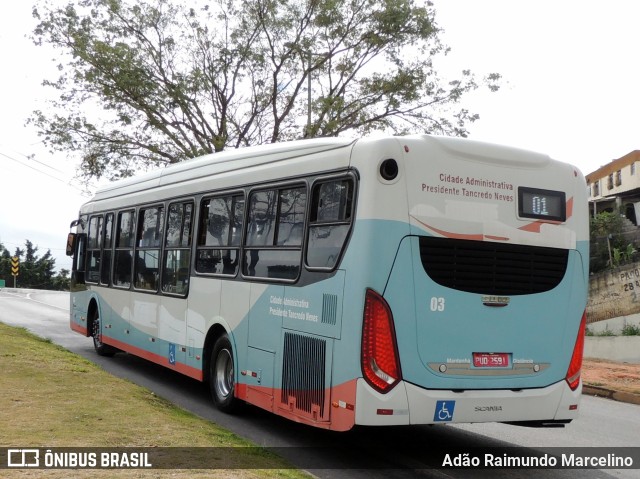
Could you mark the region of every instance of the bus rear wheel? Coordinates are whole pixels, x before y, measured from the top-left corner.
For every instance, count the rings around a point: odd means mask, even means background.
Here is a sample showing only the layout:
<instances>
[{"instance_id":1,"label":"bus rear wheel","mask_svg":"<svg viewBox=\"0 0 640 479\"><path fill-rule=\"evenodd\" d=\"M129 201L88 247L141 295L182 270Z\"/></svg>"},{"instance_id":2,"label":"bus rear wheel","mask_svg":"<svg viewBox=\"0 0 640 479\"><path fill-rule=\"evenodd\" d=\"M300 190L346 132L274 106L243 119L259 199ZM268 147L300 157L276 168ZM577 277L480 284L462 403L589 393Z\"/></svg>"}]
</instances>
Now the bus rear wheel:
<instances>
[{"instance_id":1,"label":"bus rear wheel","mask_svg":"<svg viewBox=\"0 0 640 479\"><path fill-rule=\"evenodd\" d=\"M109 357L113 356L117 351L116 349L102 342L102 336L101 325L99 313L96 309L92 322L91 331L92 339L93 337L94 348L98 355L102 356Z\"/></svg>"},{"instance_id":2,"label":"bus rear wheel","mask_svg":"<svg viewBox=\"0 0 640 479\"><path fill-rule=\"evenodd\" d=\"M216 340L211 354L209 376L209 382L211 394L216 407L223 412L230 413L237 411L240 406L240 400L235 397L235 369L232 346L228 336L225 334Z\"/></svg>"}]
</instances>

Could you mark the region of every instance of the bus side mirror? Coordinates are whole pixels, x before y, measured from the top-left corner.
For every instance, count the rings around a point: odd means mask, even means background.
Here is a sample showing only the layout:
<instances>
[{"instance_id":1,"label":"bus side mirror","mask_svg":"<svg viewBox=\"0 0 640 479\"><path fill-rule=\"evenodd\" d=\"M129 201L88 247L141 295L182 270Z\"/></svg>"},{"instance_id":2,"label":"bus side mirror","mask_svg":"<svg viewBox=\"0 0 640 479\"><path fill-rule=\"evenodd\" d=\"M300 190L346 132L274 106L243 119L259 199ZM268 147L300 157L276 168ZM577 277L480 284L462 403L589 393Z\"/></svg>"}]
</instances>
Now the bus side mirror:
<instances>
[{"instance_id":1,"label":"bus side mirror","mask_svg":"<svg viewBox=\"0 0 640 479\"><path fill-rule=\"evenodd\" d=\"M69 233L67 238L66 251L66 255L69 256L73 256L75 252L76 240L76 233Z\"/></svg>"},{"instance_id":2,"label":"bus side mirror","mask_svg":"<svg viewBox=\"0 0 640 479\"><path fill-rule=\"evenodd\" d=\"M73 262L72 271L84 272L87 235L83 233L69 233L67 238L66 255L73 257Z\"/></svg>"}]
</instances>

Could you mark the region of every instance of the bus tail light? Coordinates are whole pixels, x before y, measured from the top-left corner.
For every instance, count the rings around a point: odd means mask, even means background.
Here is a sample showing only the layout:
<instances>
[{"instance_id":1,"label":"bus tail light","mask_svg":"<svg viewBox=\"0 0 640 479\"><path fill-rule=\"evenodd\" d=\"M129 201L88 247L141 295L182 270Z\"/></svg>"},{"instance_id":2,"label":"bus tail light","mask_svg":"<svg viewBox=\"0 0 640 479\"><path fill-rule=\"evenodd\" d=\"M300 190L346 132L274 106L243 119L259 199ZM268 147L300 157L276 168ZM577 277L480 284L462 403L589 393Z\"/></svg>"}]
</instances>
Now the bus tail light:
<instances>
[{"instance_id":1,"label":"bus tail light","mask_svg":"<svg viewBox=\"0 0 640 479\"><path fill-rule=\"evenodd\" d=\"M364 310L362 344L361 359L363 375L368 384L381 393L388 393L401 379L401 372L393 319L391 311L385 300L377 293L372 290L368 289L366 293Z\"/></svg>"},{"instance_id":2,"label":"bus tail light","mask_svg":"<svg viewBox=\"0 0 640 479\"><path fill-rule=\"evenodd\" d=\"M572 356L566 376L566 380L571 390L576 390L580 382L581 370L582 366L586 324L586 309L582 317Z\"/></svg>"}]
</instances>

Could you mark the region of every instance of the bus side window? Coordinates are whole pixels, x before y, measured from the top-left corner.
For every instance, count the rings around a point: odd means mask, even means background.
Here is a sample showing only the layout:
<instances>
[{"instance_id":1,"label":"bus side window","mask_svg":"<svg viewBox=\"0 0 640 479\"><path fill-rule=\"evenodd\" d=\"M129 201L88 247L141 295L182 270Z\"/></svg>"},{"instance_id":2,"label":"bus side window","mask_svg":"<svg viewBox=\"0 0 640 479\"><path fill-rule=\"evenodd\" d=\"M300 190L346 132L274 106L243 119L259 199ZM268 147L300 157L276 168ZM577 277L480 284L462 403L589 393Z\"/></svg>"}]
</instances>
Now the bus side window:
<instances>
[{"instance_id":1,"label":"bus side window","mask_svg":"<svg viewBox=\"0 0 640 479\"><path fill-rule=\"evenodd\" d=\"M162 241L162 234L164 223L164 209L161 205L140 210L139 219L139 223L137 231L137 240L134 270L135 278L135 288L150 291L157 291L159 286L160 262L160 249Z\"/></svg>"},{"instance_id":2,"label":"bus side window","mask_svg":"<svg viewBox=\"0 0 640 479\"><path fill-rule=\"evenodd\" d=\"M133 235L135 215L133 211L123 211L118 214L117 233L116 237L114 261L113 264L113 285L118 287L129 288L131 284L132 270Z\"/></svg>"},{"instance_id":3,"label":"bus side window","mask_svg":"<svg viewBox=\"0 0 640 479\"><path fill-rule=\"evenodd\" d=\"M242 195L230 195L220 197L210 198L203 200L200 216L196 263L196 271L200 273L235 276L238 270L239 250L242 234L245 202Z\"/></svg>"},{"instance_id":4,"label":"bus side window","mask_svg":"<svg viewBox=\"0 0 640 479\"><path fill-rule=\"evenodd\" d=\"M102 239L102 215L97 216L92 216L89 220L88 237L87 241L86 272L85 281L89 283L98 283L100 278L101 253Z\"/></svg>"},{"instance_id":5,"label":"bus side window","mask_svg":"<svg viewBox=\"0 0 640 479\"><path fill-rule=\"evenodd\" d=\"M306 188L293 188L280 190L280 203L277 232L277 237L276 244L279 246L290 246L301 247L303 238L306 204Z\"/></svg>"},{"instance_id":6,"label":"bus side window","mask_svg":"<svg viewBox=\"0 0 640 479\"><path fill-rule=\"evenodd\" d=\"M169 204L166 230L162 280L162 293L185 296L187 295L189 282L190 253L193 210L194 206L192 202Z\"/></svg>"},{"instance_id":7,"label":"bus side window","mask_svg":"<svg viewBox=\"0 0 640 479\"><path fill-rule=\"evenodd\" d=\"M112 256L113 236L113 225L114 213L109 213L105 216L104 227L104 233L102 245L102 263L100 281L101 284L107 286L110 284L111 260Z\"/></svg>"},{"instance_id":8,"label":"bus side window","mask_svg":"<svg viewBox=\"0 0 640 479\"><path fill-rule=\"evenodd\" d=\"M333 269L336 265L342 251L351 226L354 188L352 179L343 179L332 181L322 182L313 186L312 200L306 256L306 263L309 268Z\"/></svg>"},{"instance_id":9,"label":"bus side window","mask_svg":"<svg viewBox=\"0 0 640 479\"><path fill-rule=\"evenodd\" d=\"M277 207L277 190L267 190L265 191L258 191L251 194L249 204L249 218L246 243L247 246L272 246L275 233Z\"/></svg>"},{"instance_id":10,"label":"bus side window","mask_svg":"<svg viewBox=\"0 0 640 479\"><path fill-rule=\"evenodd\" d=\"M298 277L300 270L307 195L306 186L254 191L249 198L249 208L247 232L247 237L245 243L245 259L243 263L243 274L247 276L285 280L294 280Z\"/></svg>"}]
</instances>

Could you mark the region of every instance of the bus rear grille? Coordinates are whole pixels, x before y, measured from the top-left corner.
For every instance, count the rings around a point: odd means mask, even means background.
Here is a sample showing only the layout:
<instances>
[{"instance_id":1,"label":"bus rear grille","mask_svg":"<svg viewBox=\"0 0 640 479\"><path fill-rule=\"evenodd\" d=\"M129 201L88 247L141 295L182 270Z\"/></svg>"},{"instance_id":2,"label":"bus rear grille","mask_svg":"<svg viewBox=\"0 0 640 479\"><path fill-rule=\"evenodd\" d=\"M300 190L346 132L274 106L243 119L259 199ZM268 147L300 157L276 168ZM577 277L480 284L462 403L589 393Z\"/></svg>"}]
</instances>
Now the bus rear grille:
<instances>
[{"instance_id":1,"label":"bus rear grille","mask_svg":"<svg viewBox=\"0 0 640 479\"><path fill-rule=\"evenodd\" d=\"M559 284L565 275L568 259L568 250L553 248L444 238L420 237L420 254L423 267L431 279L441 285L461 291L491 295L520 295L540 293L551 290Z\"/></svg>"},{"instance_id":2,"label":"bus rear grille","mask_svg":"<svg viewBox=\"0 0 640 479\"><path fill-rule=\"evenodd\" d=\"M285 332L283 358L281 402L291 408L307 414L315 419L322 419L325 415L325 393L326 389L325 380L326 348L326 341L302 335Z\"/></svg>"}]
</instances>

